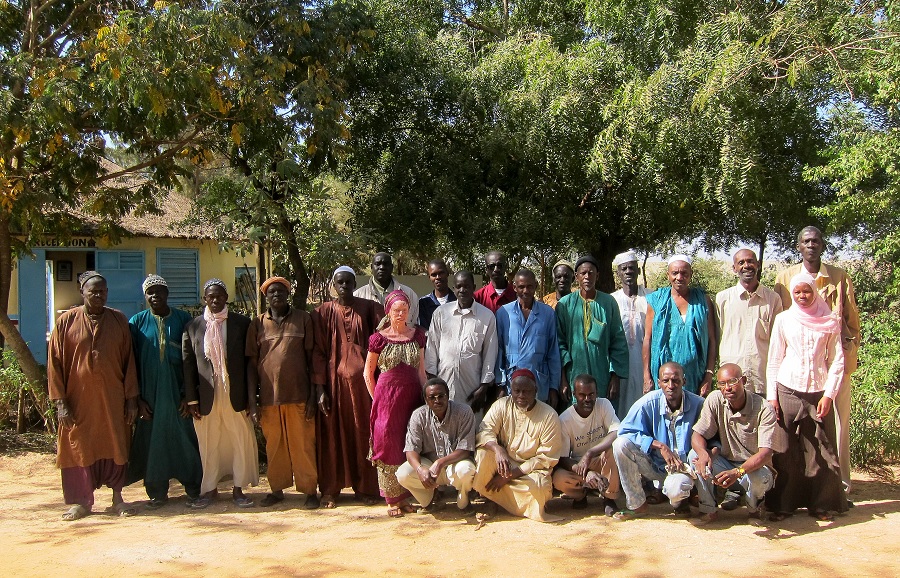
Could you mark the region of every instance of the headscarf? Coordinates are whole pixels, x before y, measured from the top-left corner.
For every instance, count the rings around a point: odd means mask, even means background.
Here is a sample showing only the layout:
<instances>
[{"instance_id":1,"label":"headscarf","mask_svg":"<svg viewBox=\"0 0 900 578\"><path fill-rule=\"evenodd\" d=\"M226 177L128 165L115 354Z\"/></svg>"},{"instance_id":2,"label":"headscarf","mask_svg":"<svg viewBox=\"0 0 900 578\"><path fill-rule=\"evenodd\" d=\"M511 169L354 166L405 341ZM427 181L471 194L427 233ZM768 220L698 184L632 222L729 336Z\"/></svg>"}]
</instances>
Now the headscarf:
<instances>
[{"instance_id":1,"label":"headscarf","mask_svg":"<svg viewBox=\"0 0 900 578\"><path fill-rule=\"evenodd\" d=\"M677 254L673 255L668 259L667 266L669 266L675 262L682 261L688 264L688 265L692 265L692 258L685 254Z\"/></svg>"},{"instance_id":2,"label":"headscarf","mask_svg":"<svg viewBox=\"0 0 900 578\"><path fill-rule=\"evenodd\" d=\"M150 287L159 286L168 287L166 280L162 277L156 274L150 274L144 281L142 285L142 290L145 294Z\"/></svg>"},{"instance_id":3,"label":"headscarf","mask_svg":"<svg viewBox=\"0 0 900 578\"><path fill-rule=\"evenodd\" d=\"M273 284L278 283L283 285L289 293L291 290L291 285L289 281L283 277L277 276L273 276L264 281L260 288L261 293L264 295L269 287Z\"/></svg>"},{"instance_id":4,"label":"headscarf","mask_svg":"<svg viewBox=\"0 0 900 578\"><path fill-rule=\"evenodd\" d=\"M398 302L404 302L409 306L409 298L402 290L394 290L385 297L384 306L385 316L378 325L378 330L382 329L390 323L390 313L392 306Z\"/></svg>"},{"instance_id":5,"label":"headscarf","mask_svg":"<svg viewBox=\"0 0 900 578\"><path fill-rule=\"evenodd\" d=\"M79 276L79 287L82 289L89 280L99 277L105 280L105 277L98 272L93 270L90 270L83 273Z\"/></svg>"},{"instance_id":6,"label":"headscarf","mask_svg":"<svg viewBox=\"0 0 900 578\"><path fill-rule=\"evenodd\" d=\"M632 251L628 251L616 255L613 261L613 266L618 266L625 263L632 262L636 262L638 259L636 254Z\"/></svg>"},{"instance_id":7,"label":"headscarf","mask_svg":"<svg viewBox=\"0 0 900 578\"><path fill-rule=\"evenodd\" d=\"M841 322L821 296L816 287L815 277L806 272L800 272L792 278L789 285L791 298L794 304L784 313L793 320L810 329L824 333L838 333L841 329ZM811 287L813 295L813 302L808 306L804 307L797 302L793 291L799 284L806 284Z\"/></svg>"}]
</instances>

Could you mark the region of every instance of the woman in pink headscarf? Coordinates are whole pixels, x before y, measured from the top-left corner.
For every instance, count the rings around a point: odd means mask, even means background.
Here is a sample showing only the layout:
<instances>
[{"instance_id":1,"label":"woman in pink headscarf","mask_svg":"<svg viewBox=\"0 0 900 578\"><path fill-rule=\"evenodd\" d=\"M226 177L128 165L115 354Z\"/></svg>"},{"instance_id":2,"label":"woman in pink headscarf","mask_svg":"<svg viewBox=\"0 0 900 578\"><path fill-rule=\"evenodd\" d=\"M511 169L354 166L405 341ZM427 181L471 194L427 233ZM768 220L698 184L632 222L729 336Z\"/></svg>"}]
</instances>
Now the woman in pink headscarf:
<instances>
[{"instance_id":1,"label":"woman in pink headscarf","mask_svg":"<svg viewBox=\"0 0 900 578\"><path fill-rule=\"evenodd\" d=\"M390 293L385 299L384 305L386 316L379 326L379 330L370 337L364 375L367 387L373 401L370 419L371 439L371 461L376 466L380 491L388 505L388 513L392 518L416 511L408 502L409 492L399 484L395 472L406 460L404 449L407 425L414 410L422 404L422 388L426 380L424 365L424 351L426 336L422 328L408 328L409 298L401 291L397 290ZM376 367L380 372L376 380Z\"/></svg>"},{"instance_id":2,"label":"woman in pink headscarf","mask_svg":"<svg viewBox=\"0 0 900 578\"><path fill-rule=\"evenodd\" d=\"M847 502L843 489L836 449L836 436L832 408L843 379L844 357L841 342L841 323L816 290L815 278L802 271L789 282L793 305L775 318L770 344L767 372L767 396L788 436L788 451L774 456L773 465L778 473L774 488L766 496L766 507L774 513L771 519L777 521L792 514L798 508L805 507L810 515L822 521L832 520L834 513L846 512Z\"/></svg>"}]
</instances>

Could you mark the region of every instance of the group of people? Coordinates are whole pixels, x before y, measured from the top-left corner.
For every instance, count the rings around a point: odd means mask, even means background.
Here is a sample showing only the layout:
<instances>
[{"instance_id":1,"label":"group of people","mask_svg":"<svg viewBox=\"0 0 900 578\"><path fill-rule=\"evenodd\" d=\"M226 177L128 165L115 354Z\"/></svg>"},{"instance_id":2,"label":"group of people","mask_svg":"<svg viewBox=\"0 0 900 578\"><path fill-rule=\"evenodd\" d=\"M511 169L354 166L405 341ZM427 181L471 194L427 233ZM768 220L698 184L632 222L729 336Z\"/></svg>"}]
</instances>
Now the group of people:
<instances>
[{"instance_id":1,"label":"group of people","mask_svg":"<svg viewBox=\"0 0 900 578\"><path fill-rule=\"evenodd\" d=\"M737 285L711 298L691 284L691 257L676 254L668 262L669 285L650 293L638 285L639 265L633 252L620 254L613 260L622 289L610 295L596 289L600 264L591 255L553 267L554 292L538 299L535 273L523 268L509 279L507 257L498 251L485 255L486 285L477 291L471 271L450 272L444 260L430 261L426 272L435 289L422 298L393 277L393 260L387 252L374 255L369 283L357 289L354 269L339 266L331 277L335 298L310 313L290 306L291 281L273 276L260 286L268 308L253 320L228 309L226 284L213 278L203 286L204 313L196 318L169 306L166 280L151 274L142 286L150 308L128 320L105 306L108 290L103 276L91 270L79 278L84 304L61 315L50 339L48 377L60 420L58 459L69 521L90 514L94 490L105 484L113 490L113 508L124 516L136 510L122 499L123 486L143 479L150 510L166 505L171 478L183 483L190 508L207 508L224 478L233 478L232 500L239 508L256 505L242 490L260 482L255 422L264 435L270 489L259 505L268 507L283 500L290 485L305 495L305 508L335 508L345 487L367 505L384 499L393 518L418 510L440 510L446 486L455 488L458 508L470 513L476 492L487 500L489 515L498 508L542 522L558 519L544 510L555 490L571 498L574 508L586 508L591 492L601 497L603 512L622 521L647 515L650 506L667 498L678 513L690 516L692 503L700 511L693 523L707 524L745 498L751 516L781 519L801 507L823 520L847 509L849 384L859 340L859 321L851 284L843 270L820 262L825 243L820 230L807 226L797 238L803 262L780 273L774 291L759 284L760 265L753 252L743 248L733 256Z\"/></svg>"}]
</instances>

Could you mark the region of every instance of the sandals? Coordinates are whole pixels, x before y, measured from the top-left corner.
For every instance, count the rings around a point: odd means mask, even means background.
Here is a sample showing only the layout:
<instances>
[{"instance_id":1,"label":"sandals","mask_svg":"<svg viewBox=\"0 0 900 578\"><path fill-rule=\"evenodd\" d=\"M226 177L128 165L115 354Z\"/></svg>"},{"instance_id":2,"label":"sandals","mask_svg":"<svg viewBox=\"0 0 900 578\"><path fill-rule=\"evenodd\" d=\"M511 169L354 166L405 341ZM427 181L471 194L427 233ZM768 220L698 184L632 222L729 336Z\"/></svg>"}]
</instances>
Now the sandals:
<instances>
[{"instance_id":1,"label":"sandals","mask_svg":"<svg viewBox=\"0 0 900 578\"><path fill-rule=\"evenodd\" d=\"M625 509L617 512L612 516L615 520L620 521L627 521L641 518L646 517L649 513L649 511L645 511Z\"/></svg>"},{"instance_id":2,"label":"sandals","mask_svg":"<svg viewBox=\"0 0 900 578\"><path fill-rule=\"evenodd\" d=\"M604 510L604 514L608 517L613 517L618 510L618 507L615 501L610 498L604 498L603 504Z\"/></svg>"},{"instance_id":3,"label":"sandals","mask_svg":"<svg viewBox=\"0 0 900 578\"><path fill-rule=\"evenodd\" d=\"M79 504L74 505L61 516L62 521L74 521L85 517L90 514L90 510Z\"/></svg>"},{"instance_id":4,"label":"sandals","mask_svg":"<svg viewBox=\"0 0 900 578\"><path fill-rule=\"evenodd\" d=\"M264 507L268 507L276 504L283 501L285 499L283 493L280 495L273 493L269 493L260 501L260 506Z\"/></svg>"},{"instance_id":5,"label":"sandals","mask_svg":"<svg viewBox=\"0 0 900 578\"><path fill-rule=\"evenodd\" d=\"M417 508L407 503L403 503L399 504L390 505L388 509L388 515L393 518L397 518L402 517L406 514L411 514L417 512Z\"/></svg>"},{"instance_id":6,"label":"sandals","mask_svg":"<svg viewBox=\"0 0 900 578\"><path fill-rule=\"evenodd\" d=\"M145 505L146 510L157 510L165 506L168 502L168 498L151 498Z\"/></svg>"},{"instance_id":7,"label":"sandals","mask_svg":"<svg viewBox=\"0 0 900 578\"><path fill-rule=\"evenodd\" d=\"M255 506L254 501L250 498L246 496L234 497L233 501L236 506L240 508L249 508Z\"/></svg>"},{"instance_id":8,"label":"sandals","mask_svg":"<svg viewBox=\"0 0 900 578\"><path fill-rule=\"evenodd\" d=\"M331 495L327 495L323 494L321 498L319 503L319 507L326 509L332 509L336 508L336 502L335 498Z\"/></svg>"},{"instance_id":9,"label":"sandals","mask_svg":"<svg viewBox=\"0 0 900 578\"><path fill-rule=\"evenodd\" d=\"M133 516L138 512L134 506L123 501L115 504L108 508L107 511L116 513L120 517L129 517Z\"/></svg>"}]
</instances>

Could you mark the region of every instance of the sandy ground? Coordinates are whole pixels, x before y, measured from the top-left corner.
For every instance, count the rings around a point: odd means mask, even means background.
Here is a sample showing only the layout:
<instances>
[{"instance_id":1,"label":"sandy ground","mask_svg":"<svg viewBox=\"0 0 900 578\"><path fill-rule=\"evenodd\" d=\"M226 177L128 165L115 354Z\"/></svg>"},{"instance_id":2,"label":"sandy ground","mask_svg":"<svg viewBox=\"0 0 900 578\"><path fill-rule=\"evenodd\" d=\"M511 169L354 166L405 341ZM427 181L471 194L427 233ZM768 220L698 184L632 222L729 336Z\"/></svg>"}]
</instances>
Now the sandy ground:
<instances>
[{"instance_id":1,"label":"sandy ground","mask_svg":"<svg viewBox=\"0 0 900 578\"><path fill-rule=\"evenodd\" d=\"M99 489L93 515L71 524L58 519L64 510L58 475L51 455L32 453L0 458L0 481L4 490L0 499L0 577L46 576L58 573L68 576L175 576L207 575L232 576L335 575L406 576L497 576L501 575L640 576L900 576L900 487L856 475L855 508L832 523L821 523L801 514L779 523L758 527L747 524L745 508L724 513L716 525L703 530L671 517L667 506L654 506L652 518L620 523L603 516L595 497L586 511L572 511L569 500L551 500L547 510L565 517L564 521L548 525L501 514L478 531L475 519L461 517L452 505L436 515L416 514L397 520L388 519L383 506L364 507L346 494L335 510L302 511L302 497L293 494L273 508L241 510L222 497L206 511L187 510L181 486L172 486L170 504L155 512L143 510L144 490L139 484L125 489L125 499L141 507L139 515L122 519L104 511L110 504L111 491ZM268 490L264 483L248 493L259 501Z\"/></svg>"}]
</instances>

